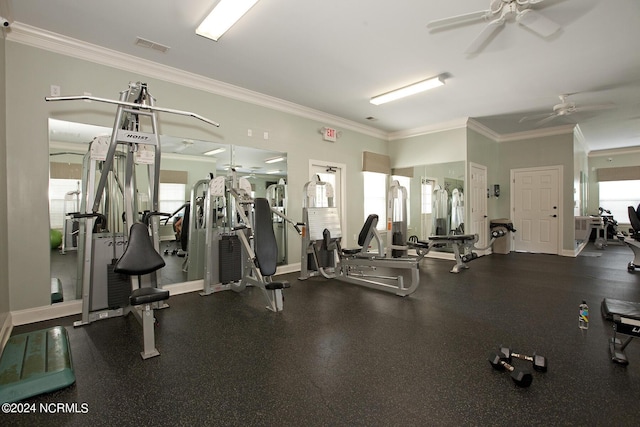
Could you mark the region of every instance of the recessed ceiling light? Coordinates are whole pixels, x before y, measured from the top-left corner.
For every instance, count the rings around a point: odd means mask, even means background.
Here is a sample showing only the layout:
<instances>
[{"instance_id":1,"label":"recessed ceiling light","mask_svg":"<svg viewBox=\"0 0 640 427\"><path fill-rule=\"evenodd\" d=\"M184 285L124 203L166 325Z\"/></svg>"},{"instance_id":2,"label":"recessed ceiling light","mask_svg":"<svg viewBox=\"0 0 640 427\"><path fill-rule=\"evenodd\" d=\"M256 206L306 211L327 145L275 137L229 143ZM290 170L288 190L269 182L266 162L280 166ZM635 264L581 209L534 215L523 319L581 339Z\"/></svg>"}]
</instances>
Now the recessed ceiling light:
<instances>
[{"instance_id":1,"label":"recessed ceiling light","mask_svg":"<svg viewBox=\"0 0 640 427\"><path fill-rule=\"evenodd\" d=\"M282 156L277 156L279 157L276 157L265 160L265 163L269 164L274 163L280 162L285 160L286 158Z\"/></svg>"},{"instance_id":2,"label":"recessed ceiling light","mask_svg":"<svg viewBox=\"0 0 640 427\"><path fill-rule=\"evenodd\" d=\"M218 148L216 149L215 149L208 151L202 154L209 156L221 153L227 150L224 148Z\"/></svg>"}]
</instances>

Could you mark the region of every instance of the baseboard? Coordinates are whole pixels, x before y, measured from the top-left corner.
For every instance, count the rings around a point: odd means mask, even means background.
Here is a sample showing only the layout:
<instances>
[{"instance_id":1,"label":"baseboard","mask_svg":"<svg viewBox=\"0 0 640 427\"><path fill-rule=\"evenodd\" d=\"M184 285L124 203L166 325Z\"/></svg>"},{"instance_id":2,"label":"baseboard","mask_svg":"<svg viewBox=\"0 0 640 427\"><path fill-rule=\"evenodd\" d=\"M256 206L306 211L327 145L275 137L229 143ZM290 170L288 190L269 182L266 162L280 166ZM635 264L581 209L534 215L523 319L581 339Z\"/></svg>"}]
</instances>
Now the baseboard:
<instances>
[{"instance_id":1,"label":"baseboard","mask_svg":"<svg viewBox=\"0 0 640 427\"><path fill-rule=\"evenodd\" d=\"M285 274L295 272L297 272L301 270L301 263L299 262L297 263L284 265L282 266L278 266L276 271L276 275Z\"/></svg>"},{"instance_id":2,"label":"baseboard","mask_svg":"<svg viewBox=\"0 0 640 427\"><path fill-rule=\"evenodd\" d=\"M173 284L166 285L162 286L162 289L168 290L171 296L183 294L193 292L198 292L203 290L204 283L202 279L192 281Z\"/></svg>"},{"instance_id":3,"label":"baseboard","mask_svg":"<svg viewBox=\"0 0 640 427\"><path fill-rule=\"evenodd\" d=\"M3 346L11 332L13 326L17 326L64 317L81 314L82 312L82 300L73 300L50 305L22 310L13 311L9 313L0 331L0 336ZM178 295L193 292L199 292L203 290L204 283L202 279L198 280L162 286L169 291L171 295ZM278 267L277 274L283 274L300 271L300 263Z\"/></svg>"},{"instance_id":4,"label":"baseboard","mask_svg":"<svg viewBox=\"0 0 640 427\"><path fill-rule=\"evenodd\" d=\"M0 354L1 354L11 334L13 327L12 320L12 316L10 312L5 315L4 321L0 329Z\"/></svg>"},{"instance_id":5,"label":"baseboard","mask_svg":"<svg viewBox=\"0 0 640 427\"><path fill-rule=\"evenodd\" d=\"M82 310L82 301L80 300L63 302L41 307L37 307L23 310L13 311L11 313L13 326L17 326L64 317L81 314Z\"/></svg>"},{"instance_id":6,"label":"baseboard","mask_svg":"<svg viewBox=\"0 0 640 427\"><path fill-rule=\"evenodd\" d=\"M573 251L562 251L564 256L564 252L567 252L567 256L577 257L587 245L589 243L587 239L584 241L580 242Z\"/></svg>"}]
</instances>

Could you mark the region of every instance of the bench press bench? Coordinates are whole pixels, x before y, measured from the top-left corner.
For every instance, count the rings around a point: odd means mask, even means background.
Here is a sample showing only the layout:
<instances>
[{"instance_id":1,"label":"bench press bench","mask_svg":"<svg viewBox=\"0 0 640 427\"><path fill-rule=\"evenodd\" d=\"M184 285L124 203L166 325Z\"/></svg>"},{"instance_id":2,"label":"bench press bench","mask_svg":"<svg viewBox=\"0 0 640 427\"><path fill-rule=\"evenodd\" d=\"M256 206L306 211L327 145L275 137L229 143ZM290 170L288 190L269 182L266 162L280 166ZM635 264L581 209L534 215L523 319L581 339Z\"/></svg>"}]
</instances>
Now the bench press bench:
<instances>
[{"instance_id":1,"label":"bench press bench","mask_svg":"<svg viewBox=\"0 0 640 427\"><path fill-rule=\"evenodd\" d=\"M601 305L602 314L604 318L613 322L613 327L614 333L609 343L611 356L613 362L624 365L628 365L628 360L624 352L627 345L636 337L640 337L640 303L607 298L605 298ZM617 334L627 335L627 338L623 341L617 338Z\"/></svg>"}]
</instances>

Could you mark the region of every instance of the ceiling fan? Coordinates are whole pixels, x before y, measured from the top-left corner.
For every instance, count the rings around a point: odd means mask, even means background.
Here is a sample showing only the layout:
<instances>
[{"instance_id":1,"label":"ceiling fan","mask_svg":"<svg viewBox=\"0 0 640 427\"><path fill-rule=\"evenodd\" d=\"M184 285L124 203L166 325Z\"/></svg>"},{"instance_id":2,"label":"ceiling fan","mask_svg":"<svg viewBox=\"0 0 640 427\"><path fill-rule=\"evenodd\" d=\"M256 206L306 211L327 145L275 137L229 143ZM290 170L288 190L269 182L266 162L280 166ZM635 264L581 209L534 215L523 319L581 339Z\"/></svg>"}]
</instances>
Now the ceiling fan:
<instances>
[{"instance_id":1,"label":"ceiling fan","mask_svg":"<svg viewBox=\"0 0 640 427\"><path fill-rule=\"evenodd\" d=\"M181 140L181 142L182 145L180 145L175 149L173 151L174 153L178 153L181 152L190 147L194 144L194 141L192 140L185 139Z\"/></svg>"},{"instance_id":2,"label":"ceiling fan","mask_svg":"<svg viewBox=\"0 0 640 427\"><path fill-rule=\"evenodd\" d=\"M451 26L468 23L479 20L490 21L472 43L466 48L465 53L469 54L477 52L492 35L501 28L509 20L514 20L542 37L549 37L561 28L559 25L531 8L534 5L544 2L546 0L491 0L489 9L432 21L427 24L427 28L431 30L436 30Z\"/></svg>"},{"instance_id":3,"label":"ceiling fan","mask_svg":"<svg viewBox=\"0 0 640 427\"><path fill-rule=\"evenodd\" d=\"M522 117L519 121L520 124L526 121L539 120L534 126L541 126L552 121L557 118L571 115L575 113L609 109L614 107L613 103L594 104L581 106L577 106L574 102L567 100L569 94L565 94L558 96L561 102L553 107L553 112L547 113L536 114Z\"/></svg>"}]
</instances>

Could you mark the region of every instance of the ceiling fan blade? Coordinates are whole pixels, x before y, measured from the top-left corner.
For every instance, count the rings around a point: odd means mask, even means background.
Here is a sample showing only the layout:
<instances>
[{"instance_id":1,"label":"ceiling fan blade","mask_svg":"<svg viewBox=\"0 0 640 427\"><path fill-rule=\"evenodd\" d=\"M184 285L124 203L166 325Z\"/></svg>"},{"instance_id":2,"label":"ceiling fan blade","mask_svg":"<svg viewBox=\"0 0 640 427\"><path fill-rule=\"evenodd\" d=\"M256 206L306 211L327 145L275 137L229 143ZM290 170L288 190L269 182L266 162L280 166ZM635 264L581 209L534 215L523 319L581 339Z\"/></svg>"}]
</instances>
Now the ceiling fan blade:
<instances>
[{"instance_id":1,"label":"ceiling fan blade","mask_svg":"<svg viewBox=\"0 0 640 427\"><path fill-rule=\"evenodd\" d=\"M464 23L469 22L476 20L485 19L491 15L491 10L484 10L455 16L431 21L427 24L427 28L432 29L436 29L452 25Z\"/></svg>"},{"instance_id":2,"label":"ceiling fan blade","mask_svg":"<svg viewBox=\"0 0 640 427\"><path fill-rule=\"evenodd\" d=\"M555 22L549 19L543 15L531 9L525 9L517 14L516 20L519 24L524 26L543 37L549 37L560 29L560 26Z\"/></svg>"},{"instance_id":3,"label":"ceiling fan blade","mask_svg":"<svg viewBox=\"0 0 640 427\"><path fill-rule=\"evenodd\" d=\"M550 122L557 118L560 115L553 113L550 116L535 123L535 126L538 127Z\"/></svg>"},{"instance_id":4,"label":"ceiling fan blade","mask_svg":"<svg viewBox=\"0 0 640 427\"><path fill-rule=\"evenodd\" d=\"M539 113L541 114L536 114L522 117L518 122L521 123L528 121L537 120L546 118L550 116L554 116L557 114L553 113Z\"/></svg>"},{"instance_id":5,"label":"ceiling fan blade","mask_svg":"<svg viewBox=\"0 0 640 427\"><path fill-rule=\"evenodd\" d=\"M598 111L602 110L611 109L615 107L615 104L611 103L605 103L601 104L595 104L575 107L572 112Z\"/></svg>"},{"instance_id":6,"label":"ceiling fan blade","mask_svg":"<svg viewBox=\"0 0 640 427\"><path fill-rule=\"evenodd\" d=\"M469 54L474 53L482 47L482 46L497 30L503 26L505 22L505 18L500 18L490 22L481 32L471 44L466 48L465 53Z\"/></svg>"}]
</instances>

